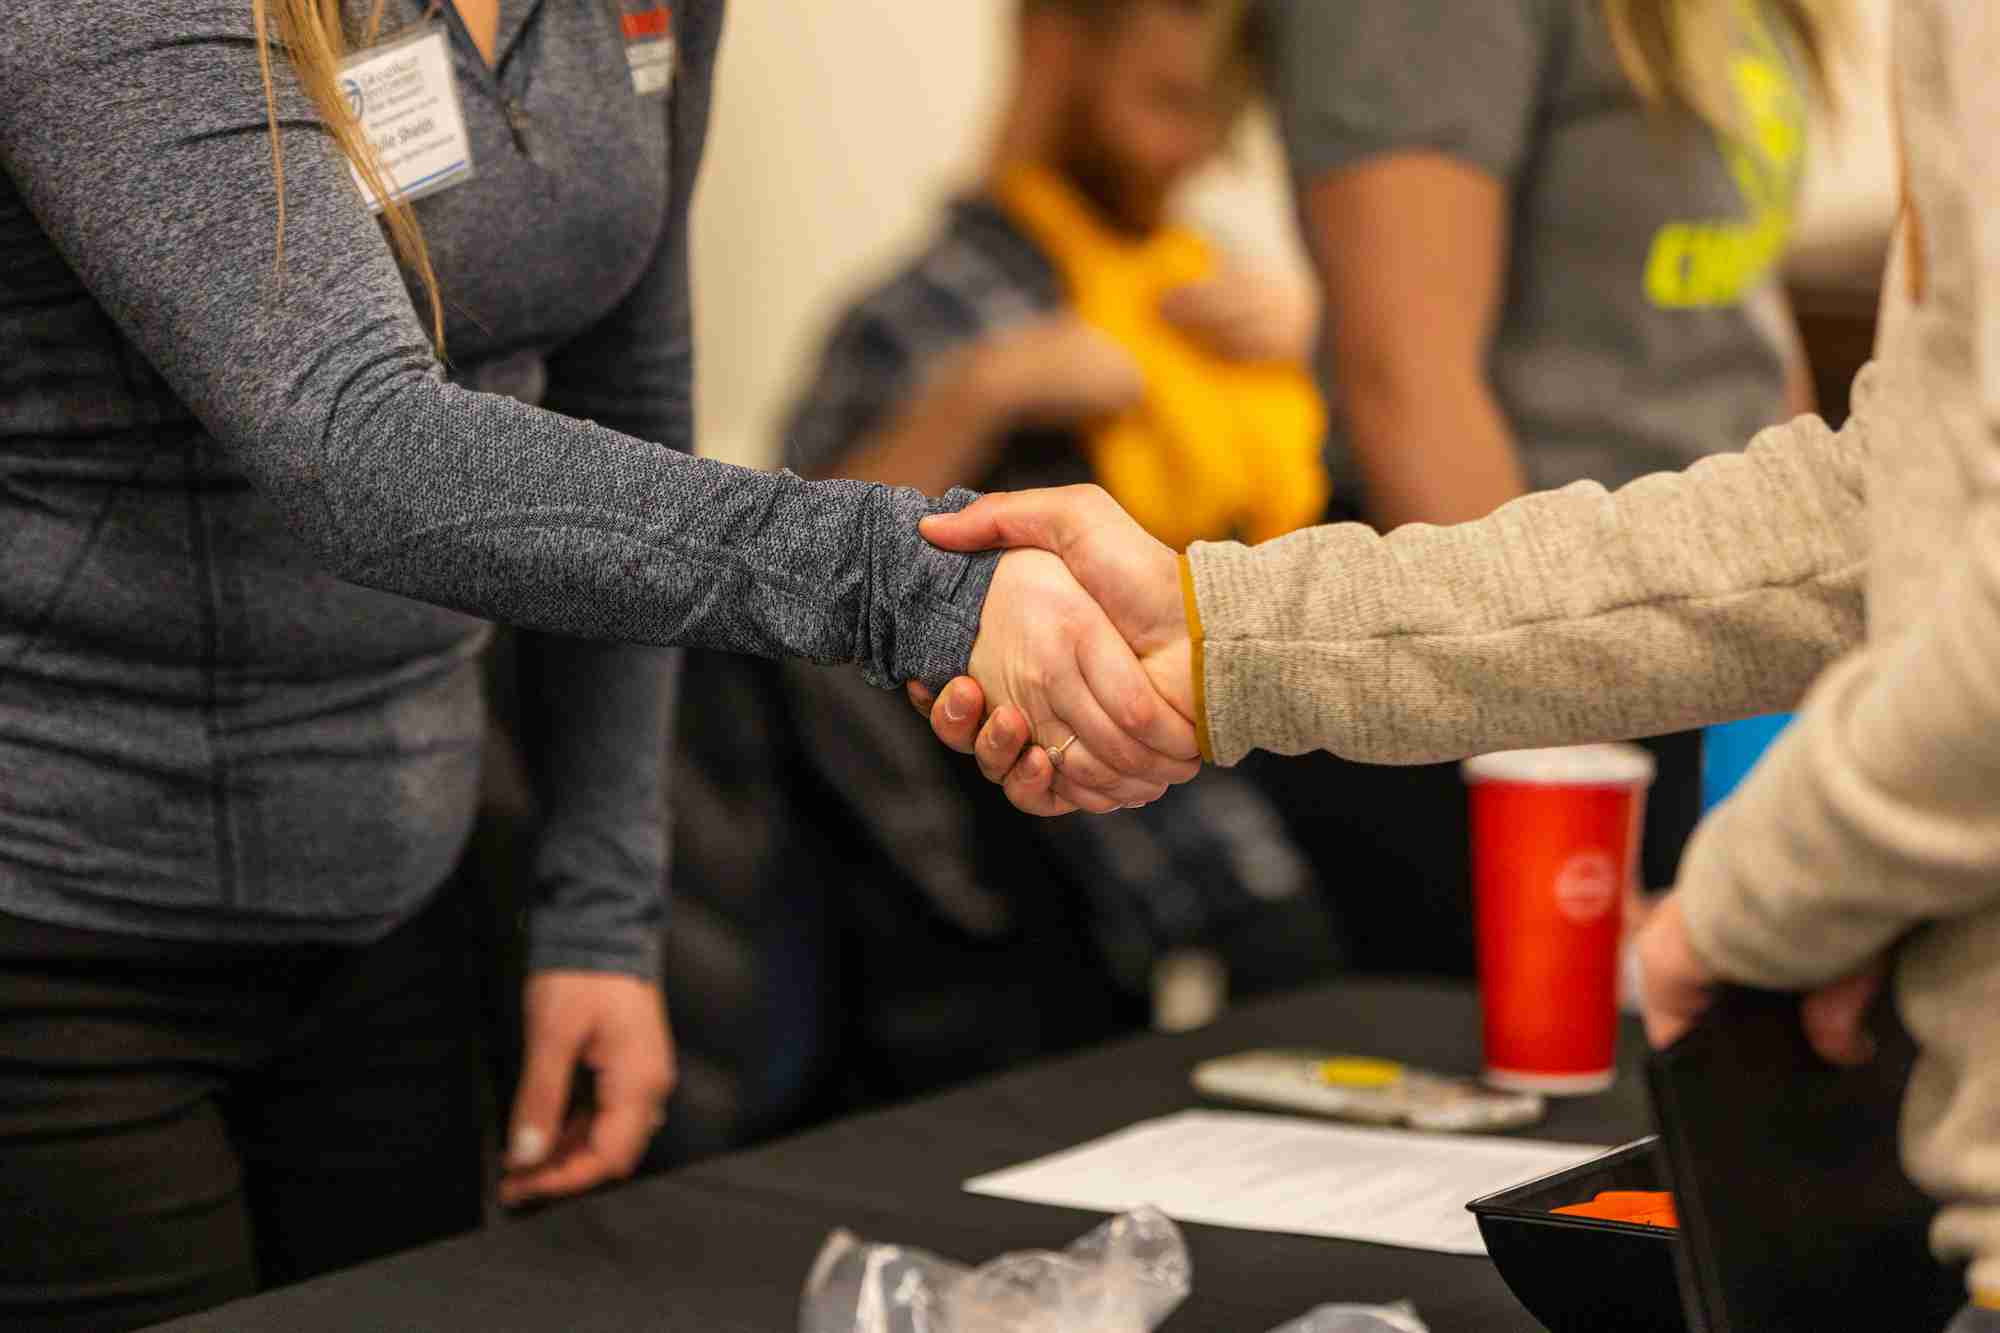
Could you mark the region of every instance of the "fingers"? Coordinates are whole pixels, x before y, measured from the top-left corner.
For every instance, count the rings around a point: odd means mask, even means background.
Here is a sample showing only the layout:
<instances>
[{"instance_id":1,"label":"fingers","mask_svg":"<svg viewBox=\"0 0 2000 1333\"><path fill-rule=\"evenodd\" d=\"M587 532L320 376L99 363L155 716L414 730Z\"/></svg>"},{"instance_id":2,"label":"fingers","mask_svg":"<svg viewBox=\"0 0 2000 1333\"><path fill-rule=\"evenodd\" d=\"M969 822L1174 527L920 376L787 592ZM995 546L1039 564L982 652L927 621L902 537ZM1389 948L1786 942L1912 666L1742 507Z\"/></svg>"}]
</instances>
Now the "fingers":
<instances>
[{"instance_id":1,"label":"fingers","mask_svg":"<svg viewBox=\"0 0 2000 1333\"><path fill-rule=\"evenodd\" d=\"M927 719L931 717L935 702L935 697L930 690L919 681L911 680L905 683L906 697L918 714Z\"/></svg>"},{"instance_id":2,"label":"fingers","mask_svg":"<svg viewBox=\"0 0 2000 1333\"><path fill-rule=\"evenodd\" d=\"M1110 814L1121 810L1138 809L1150 805L1161 798L1170 788L1165 785L1153 785L1139 791L1136 798L1119 802L1107 802L1095 799L1087 807L1083 802L1092 797L1091 793L1075 789L1063 778L1059 776L1053 785L1052 792L1059 799L1065 799L1092 814Z\"/></svg>"},{"instance_id":3,"label":"fingers","mask_svg":"<svg viewBox=\"0 0 2000 1333\"><path fill-rule=\"evenodd\" d=\"M1000 779L1007 798L1015 807L1031 815L1050 817L1074 813L1079 807L1073 802L1053 792L1055 772L1045 752L1037 745L1029 749L1017 765Z\"/></svg>"},{"instance_id":4,"label":"fingers","mask_svg":"<svg viewBox=\"0 0 2000 1333\"><path fill-rule=\"evenodd\" d=\"M1144 759L1159 765L1148 772L1163 784L1190 781L1200 769L1199 745L1193 723L1160 695L1153 682L1121 638L1103 634L1088 636L1079 647L1077 659L1088 688L1115 727L1153 752Z\"/></svg>"},{"instance_id":5,"label":"fingers","mask_svg":"<svg viewBox=\"0 0 2000 1333\"><path fill-rule=\"evenodd\" d=\"M1060 746L1074 736L1055 761L1058 780L1064 783L1062 793L1091 813L1105 813L1141 799L1161 780L1150 773L1155 763L1171 763L1151 754L1114 725L1079 680L1054 684L1051 694L1055 717L1036 726L1037 740L1039 744ZM1117 757L1107 761L1100 757L1108 744Z\"/></svg>"},{"instance_id":6,"label":"fingers","mask_svg":"<svg viewBox=\"0 0 2000 1333\"><path fill-rule=\"evenodd\" d=\"M574 1118L541 1166L503 1178L500 1188L500 1201L509 1207L536 1200L572 1195L630 1175L635 1170L660 1122L665 1093L650 1090L658 1085L620 1089L609 1070L598 1076L599 1104L592 1112Z\"/></svg>"},{"instance_id":7,"label":"fingers","mask_svg":"<svg viewBox=\"0 0 2000 1333\"><path fill-rule=\"evenodd\" d=\"M1061 673L1048 682L1048 706L1071 729L1051 736L1047 724L1037 723L1037 738L1046 744L1060 744L1073 734L1087 747L1087 756L1060 764L1062 777L1112 798L1120 805L1139 800L1150 788L1191 778L1198 767L1192 726L1158 698L1142 666L1113 629L1100 621L1078 633L1074 671ZM1185 747L1177 754L1162 754L1135 737L1130 727L1135 725L1158 732ZM1114 718L1109 710L1117 709L1123 718Z\"/></svg>"},{"instance_id":8,"label":"fingers","mask_svg":"<svg viewBox=\"0 0 2000 1333\"><path fill-rule=\"evenodd\" d=\"M975 757L983 776L990 782L999 783L1008 777L1022 759L1030 740L1030 730L1025 716L1013 705L1005 705L996 710L979 733L974 750ZM1042 762L1046 768L1046 755Z\"/></svg>"},{"instance_id":9,"label":"fingers","mask_svg":"<svg viewBox=\"0 0 2000 1333\"><path fill-rule=\"evenodd\" d=\"M584 1113L570 1118L541 1164L532 1169L512 1171L503 1176L499 1184L498 1199L502 1206L512 1208L540 1200L560 1197L586 1187L572 1183L591 1172L591 1163L579 1160L579 1154L587 1152L590 1117Z\"/></svg>"},{"instance_id":10,"label":"fingers","mask_svg":"<svg viewBox=\"0 0 2000 1333\"><path fill-rule=\"evenodd\" d=\"M974 752L981 774L990 782L1001 785L1011 803L1024 812L1044 817L1071 813L1082 807L1101 812L1140 800L1157 799L1158 784L1127 785L1118 798L1101 793L1085 796L1092 789L1124 783L1121 777L1095 759L1081 740L1072 743L1064 753L1063 767L1076 775L1058 780L1058 772L1042 745L1031 743L1028 723L1019 710L1010 705L998 709L980 732Z\"/></svg>"},{"instance_id":11,"label":"fingers","mask_svg":"<svg viewBox=\"0 0 2000 1333\"><path fill-rule=\"evenodd\" d=\"M1100 775L1108 773L1090 753L1086 744L1080 740L1067 748L1059 766L1054 768L1046 787L1056 798L1088 813L1103 814L1150 805L1170 789L1166 783L1126 782L1116 798L1107 796L1103 788L1108 779ZM1031 767L1038 777L1047 761L1046 754L1036 747L1009 778L1010 783L1024 784L1027 780L1021 771Z\"/></svg>"},{"instance_id":12,"label":"fingers","mask_svg":"<svg viewBox=\"0 0 2000 1333\"><path fill-rule=\"evenodd\" d=\"M500 1200L507 1205L573 1193L632 1173L661 1120L661 1110L676 1078L673 1045L658 987L637 978L608 974L553 971L535 974L527 985L528 1038ZM568 1102L575 1068L582 1061L594 1069L595 1109L571 1120L558 1137L553 1131Z\"/></svg>"},{"instance_id":13,"label":"fingers","mask_svg":"<svg viewBox=\"0 0 2000 1333\"><path fill-rule=\"evenodd\" d=\"M1695 1021L1708 1006L1709 998L1705 993L1693 994L1683 990L1676 992L1649 980L1643 1014L1644 1026L1649 1044L1656 1050L1664 1050L1680 1040L1693 1026Z\"/></svg>"},{"instance_id":14,"label":"fingers","mask_svg":"<svg viewBox=\"0 0 2000 1333\"><path fill-rule=\"evenodd\" d=\"M600 1071L597 1080L598 1107L589 1124L587 1140L567 1166L570 1172L547 1183L573 1192L628 1175L636 1168L655 1130L667 1093L669 1080L660 1077L648 1064L631 1061L613 1061Z\"/></svg>"},{"instance_id":15,"label":"fingers","mask_svg":"<svg viewBox=\"0 0 2000 1333\"><path fill-rule=\"evenodd\" d=\"M945 550L974 551L1006 547L1037 547L1059 554L1084 527L1103 492L1095 486L1074 486L1052 489L986 495L957 513L932 515L919 524L923 537Z\"/></svg>"},{"instance_id":16,"label":"fingers","mask_svg":"<svg viewBox=\"0 0 2000 1333\"><path fill-rule=\"evenodd\" d=\"M1877 1044L1865 1025L1868 1014L1883 984L1885 965L1879 961L1866 970L1808 995L1802 1005L1802 1022L1810 1044L1823 1060L1837 1066L1850 1067L1866 1064L1874 1058Z\"/></svg>"},{"instance_id":17,"label":"fingers","mask_svg":"<svg viewBox=\"0 0 2000 1333\"><path fill-rule=\"evenodd\" d=\"M959 677L948 683L941 696L927 712L934 734L947 747L961 754L973 754L980 729L980 720L986 710L985 696L980 686L969 677Z\"/></svg>"},{"instance_id":18,"label":"fingers","mask_svg":"<svg viewBox=\"0 0 2000 1333\"><path fill-rule=\"evenodd\" d=\"M1059 776L1042 746L1026 744L1027 723L1017 710L1010 706L997 711L980 735L977 757L983 776L1000 785L1011 803L1028 814L1045 817L1067 814L1082 809L1086 794L1079 784ZM1095 763L1083 742L1077 741L1065 752L1063 768L1068 769L1073 758L1087 771ZM1147 804L1164 794L1166 786L1152 786L1138 793L1139 799L1124 805ZM1101 813L1118 807L1117 803L1101 797L1090 800Z\"/></svg>"},{"instance_id":19,"label":"fingers","mask_svg":"<svg viewBox=\"0 0 2000 1333\"><path fill-rule=\"evenodd\" d=\"M550 1156L569 1101L573 1072L585 1032L581 1021L558 1006L529 1005L524 1063L511 1118L505 1164L511 1172L539 1167Z\"/></svg>"},{"instance_id":20,"label":"fingers","mask_svg":"<svg viewBox=\"0 0 2000 1333\"><path fill-rule=\"evenodd\" d=\"M1664 1049L1680 1039L1712 1003L1715 979L1694 952L1676 894L1670 894L1655 907L1637 940L1642 1014L1648 1039L1653 1048Z\"/></svg>"}]
</instances>

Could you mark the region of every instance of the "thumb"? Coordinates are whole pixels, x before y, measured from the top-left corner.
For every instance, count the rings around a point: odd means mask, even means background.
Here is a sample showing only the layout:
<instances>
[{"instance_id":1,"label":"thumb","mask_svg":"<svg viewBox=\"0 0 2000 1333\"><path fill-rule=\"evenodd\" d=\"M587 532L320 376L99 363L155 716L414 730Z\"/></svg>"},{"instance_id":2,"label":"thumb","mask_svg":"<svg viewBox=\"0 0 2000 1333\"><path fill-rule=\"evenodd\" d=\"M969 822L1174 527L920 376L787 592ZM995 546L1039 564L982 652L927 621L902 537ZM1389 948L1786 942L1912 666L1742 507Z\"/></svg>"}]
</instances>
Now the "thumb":
<instances>
[{"instance_id":1,"label":"thumb","mask_svg":"<svg viewBox=\"0 0 2000 1333\"><path fill-rule=\"evenodd\" d=\"M548 1156L567 1108L572 1078L582 1034L554 1024L530 1022L523 1068L511 1118L505 1166L512 1171L537 1166Z\"/></svg>"},{"instance_id":2,"label":"thumb","mask_svg":"<svg viewBox=\"0 0 2000 1333\"><path fill-rule=\"evenodd\" d=\"M920 531L926 540L943 549L962 552L1033 546L1059 554L1073 527L1068 508L1049 491L985 495L957 513L932 515L921 522Z\"/></svg>"},{"instance_id":3,"label":"thumb","mask_svg":"<svg viewBox=\"0 0 2000 1333\"><path fill-rule=\"evenodd\" d=\"M1840 1067L1867 1064L1875 1055L1876 1043L1866 1026L1866 1018L1883 982L1885 967L1879 962L1863 971L1810 994L1804 1001L1801 1018L1810 1043L1823 1060Z\"/></svg>"}]
</instances>

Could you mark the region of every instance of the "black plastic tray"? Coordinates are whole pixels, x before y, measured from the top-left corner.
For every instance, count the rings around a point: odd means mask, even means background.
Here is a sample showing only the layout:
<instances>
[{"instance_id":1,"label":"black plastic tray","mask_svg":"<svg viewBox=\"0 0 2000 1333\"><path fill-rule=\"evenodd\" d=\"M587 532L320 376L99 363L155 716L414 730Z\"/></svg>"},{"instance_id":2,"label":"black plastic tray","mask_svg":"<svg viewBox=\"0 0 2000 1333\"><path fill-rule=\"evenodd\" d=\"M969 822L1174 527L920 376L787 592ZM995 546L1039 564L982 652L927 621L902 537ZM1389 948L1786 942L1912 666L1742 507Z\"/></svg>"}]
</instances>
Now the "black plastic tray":
<instances>
[{"instance_id":1,"label":"black plastic tray","mask_svg":"<svg viewBox=\"0 0 2000 1333\"><path fill-rule=\"evenodd\" d=\"M1649 1137L1582 1164L1472 1201L1467 1207L1476 1217L1491 1258L1520 1303L1553 1333L1687 1333L1677 1274L1677 1231L1620 1221L1555 1214L1553 1208L1587 1202L1604 1190L1667 1190L1657 1137Z\"/></svg>"}]
</instances>

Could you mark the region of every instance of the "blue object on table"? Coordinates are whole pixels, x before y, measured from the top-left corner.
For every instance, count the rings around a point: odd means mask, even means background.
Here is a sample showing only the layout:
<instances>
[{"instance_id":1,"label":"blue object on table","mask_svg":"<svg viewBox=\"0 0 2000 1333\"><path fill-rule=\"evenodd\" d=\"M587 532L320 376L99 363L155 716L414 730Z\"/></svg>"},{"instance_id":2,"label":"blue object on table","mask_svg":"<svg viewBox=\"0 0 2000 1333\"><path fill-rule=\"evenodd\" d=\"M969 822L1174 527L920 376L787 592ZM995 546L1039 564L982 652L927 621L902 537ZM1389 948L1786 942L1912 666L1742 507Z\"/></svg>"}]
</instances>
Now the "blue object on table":
<instances>
[{"instance_id":1,"label":"blue object on table","mask_svg":"<svg viewBox=\"0 0 2000 1333\"><path fill-rule=\"evenodd\" d=\"M1750 772L1765 751L1792 720L1792 714L1777 714L1707 727L1704 738L1702 797L1704 814L1726 799Z\"/></svg>"}]
</instances>

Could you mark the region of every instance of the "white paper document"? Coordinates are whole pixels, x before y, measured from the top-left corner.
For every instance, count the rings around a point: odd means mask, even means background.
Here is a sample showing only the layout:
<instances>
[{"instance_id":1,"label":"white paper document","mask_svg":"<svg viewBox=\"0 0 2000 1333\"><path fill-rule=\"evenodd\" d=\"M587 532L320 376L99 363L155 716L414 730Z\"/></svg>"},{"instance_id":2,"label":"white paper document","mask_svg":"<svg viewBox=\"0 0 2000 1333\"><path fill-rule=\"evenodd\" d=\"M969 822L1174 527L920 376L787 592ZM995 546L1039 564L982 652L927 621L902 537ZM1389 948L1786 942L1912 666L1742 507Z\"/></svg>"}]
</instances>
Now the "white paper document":
<instances>
[{"instance_id":1,"label":"white paper document","mask_svg":"<svg viewBox=\"0 0 2000 1333\"><path fill-rule=\"evenodd\" d=\"M965 1190L986 1195L1111 1213L1150 1203L1178 1220L1237 1228L1331 1237L1478 1256L1486 1252L1467 1201L1589 1160L1610 1151L1607 1147L1348 1127L1294 1117L1234 1112L1191 1111L1139 1124L1071 1150L967 1181Z\"/></svg>"}]
</instances>

